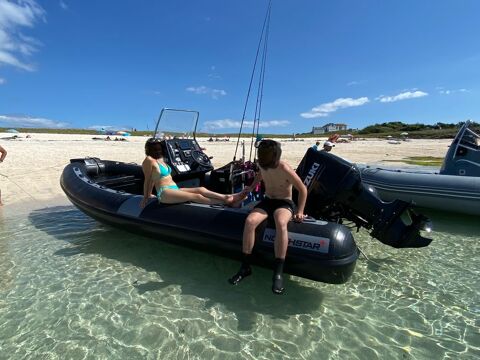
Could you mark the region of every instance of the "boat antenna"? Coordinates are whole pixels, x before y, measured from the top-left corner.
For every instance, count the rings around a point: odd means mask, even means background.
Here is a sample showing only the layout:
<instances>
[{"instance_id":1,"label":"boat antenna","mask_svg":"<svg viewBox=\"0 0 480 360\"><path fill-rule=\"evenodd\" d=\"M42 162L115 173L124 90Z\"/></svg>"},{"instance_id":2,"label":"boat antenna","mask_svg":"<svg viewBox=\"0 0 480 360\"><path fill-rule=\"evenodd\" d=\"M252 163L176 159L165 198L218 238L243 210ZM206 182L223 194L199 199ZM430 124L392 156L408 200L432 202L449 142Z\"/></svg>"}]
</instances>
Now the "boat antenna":
<instances>
[{"instance_id":1,"label":"boat antenna","mask_svg":"<svg viewBox=\"0 0 480 360\"><path fill-rule=\"evenodd\" d=\"M261 49L263 49L259 79L259 85L257 93L257 97L254 120L253 129L253 135L256 127L258 135L258 125L260 114L261 104L263 93L263 86L265 69L267 44L272 0L269 0L268 6L263 24L260 38L257 49L253 68L248 89L238 136L233 160L235 162L239 144L247 109L251 91L252 91L252 87L255 76L257 65ZM251 150L250 152L250 158L251 156ZM252 143L253 145L253 138Z\"/></svg>"}]
</instances>

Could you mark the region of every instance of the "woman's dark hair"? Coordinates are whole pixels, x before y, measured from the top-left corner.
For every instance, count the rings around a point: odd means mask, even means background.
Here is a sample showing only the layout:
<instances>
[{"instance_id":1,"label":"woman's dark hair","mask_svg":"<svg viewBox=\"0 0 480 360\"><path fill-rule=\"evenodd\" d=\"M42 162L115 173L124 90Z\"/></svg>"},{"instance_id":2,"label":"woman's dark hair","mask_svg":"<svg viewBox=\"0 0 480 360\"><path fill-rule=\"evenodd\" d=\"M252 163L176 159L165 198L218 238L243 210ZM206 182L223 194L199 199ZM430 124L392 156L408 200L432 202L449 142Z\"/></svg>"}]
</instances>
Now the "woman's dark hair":
<instances>
[{"instance_id":1,"label":"woman's dark hair","mask_svg":"<svg viewBox=\"0 0 480 360\"><path fill-rule=\"evenodd\" d=\"M163 150L160 144L162 140L158 138L150 138L146 141L145 146L145 154L154 158L157 159L163 156ZM158 150L155 148L160 148L160 156L158 156Z\"/></svg>"},{"instance_id":2,"label":"woman's dark hair","mask_svg":"<svg viewBox=\"0 0 480 360\"><path fill-rule=\"evenodd\" d=\"M258 145L258 163L260 167L264 169L275 168L278 166L282 151L280 143L273 140L262 140Z\"/></svg>"}]
</instances>

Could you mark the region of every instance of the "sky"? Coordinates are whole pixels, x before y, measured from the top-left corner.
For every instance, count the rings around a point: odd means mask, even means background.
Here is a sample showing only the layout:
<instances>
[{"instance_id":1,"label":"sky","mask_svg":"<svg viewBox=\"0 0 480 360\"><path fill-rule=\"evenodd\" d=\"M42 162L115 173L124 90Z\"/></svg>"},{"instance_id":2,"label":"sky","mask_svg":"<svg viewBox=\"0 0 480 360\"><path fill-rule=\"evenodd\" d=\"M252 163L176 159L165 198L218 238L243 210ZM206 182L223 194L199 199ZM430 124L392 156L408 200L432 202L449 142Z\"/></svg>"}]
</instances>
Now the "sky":
<instances>
[{"instance_id":1,"label":"sky","mask_svg":"<svg viewBox=\"0 0 480 360\"><path fill-rule=\"evenodd\" d=\"M199 130L215 133L237 132L242 117L268 0L0 0L0 127L12 127L152 129L163 107L198 110L200 114ZM480 121L480 0L272 0L269 34L260 122L262 133L302 133L329 123L342 123L354 130L373 124L394 121L409 123L456 123L469 119ZM254 112L251 98L246 116L246 129L250 128Z\"/></svg>"}]
</instances>

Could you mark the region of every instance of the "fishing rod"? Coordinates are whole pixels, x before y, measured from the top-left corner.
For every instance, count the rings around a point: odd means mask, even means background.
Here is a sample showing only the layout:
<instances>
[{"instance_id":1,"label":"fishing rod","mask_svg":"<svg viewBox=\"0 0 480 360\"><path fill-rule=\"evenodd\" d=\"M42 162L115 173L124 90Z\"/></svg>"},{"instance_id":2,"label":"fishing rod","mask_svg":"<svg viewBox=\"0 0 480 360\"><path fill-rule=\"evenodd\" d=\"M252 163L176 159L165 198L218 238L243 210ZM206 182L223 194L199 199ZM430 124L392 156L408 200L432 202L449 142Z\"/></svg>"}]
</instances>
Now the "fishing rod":
<instances>
[{"instance_id":1,"label":"fishing rod","mask_svg":"<svg viewBox=\"0 0 480 360\"><path fill-rule=\"evenodd\" d=\"M254 121L253 127L255 128L257 113L259 117L258 109L262 106L260 106L261 98L260 93L263 92L263 83L265 67L266 57L266 43L268 38L267 33L269 29L270 16L272 4L272 0L269 1L261 32L261 35L258 44L253 68L250 80L245 103L241 122L234 154L233 162L235 162L239 144L245 118L251 93L254 80L257 68L257 64L259 59L260 52L263 44L262 62L261 67L261 72L259 76L261 85L257 93L257 104L255 112Z\"/></svg>"}]
</instances>

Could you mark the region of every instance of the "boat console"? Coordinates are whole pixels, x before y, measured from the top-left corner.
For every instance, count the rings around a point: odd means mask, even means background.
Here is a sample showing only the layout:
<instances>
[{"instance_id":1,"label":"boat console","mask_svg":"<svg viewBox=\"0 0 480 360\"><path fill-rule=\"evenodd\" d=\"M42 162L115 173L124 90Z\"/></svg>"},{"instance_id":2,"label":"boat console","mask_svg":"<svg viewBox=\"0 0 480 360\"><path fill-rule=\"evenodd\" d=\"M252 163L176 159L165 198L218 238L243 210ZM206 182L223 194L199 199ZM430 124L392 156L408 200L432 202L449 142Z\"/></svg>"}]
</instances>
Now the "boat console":
<instances>
[{"instance_id":1,"label":"boat console","mask_svg":"<svg viewBox=\"0 0 480 360\"><path fill-rule=\"evenodd\" d=\"M161 111L155 127L154 133L156 138L161 139L161 143L164 154L165 160L172 170L172 176L176 182L181 182L181 186L199 186L204 180L205 174L213 169L210 159L203 151L196 139L196 129L198 124L199 116L198 111L179 109L163 108Z\"/></svg>"},{"instance_id":2,"label":"boat console","mask_svg":"<svg viewBox=\"0 0 480 360\"><path fill-rule=\"evenodd\" d=\"M332 154L309 149L305 155L297 169L297 173L308 188L308 196L305 211L309 215L331 221L341 222L343 218L352 221L359 227L364 227L371 230L371 236L390 246L397 248L404 248L421 247L429 245L431 240L420 235L420 231L427 225L428 220L424 215L414 213L409 202L398 200L391 202L383 202L378 196L373 188L363 183L360 172L356 166ZM405 217L409 218L409 222L404 222Z\"/></svg>"},{"instance_id":3,"label":"boat console","mask_svg":"<svg viewBox=\"0 0 480 360\"><path fill-rule=\"evenodd\" d=\"M209 171L213 170L213 166L209 158L202 150L198 143L195 139L189 139L175 138L162 141L162 146L164 150L165 159L172 169L172 176L176 179L194 178L195 177L202 176Z\"/></svg>"},{"instance_id":4,"label":"boat console","mask_svg":"<svg viewBox=\"0 0 480 360\"><path fill-rule=\"evenodd\" d=\"M439 174L446 175L454 175L476 177L480 177L480 135L474 131L473 124L471 121L466 121L457 134L452 142L446 155Z\"/></svg>"}]
</instances>

